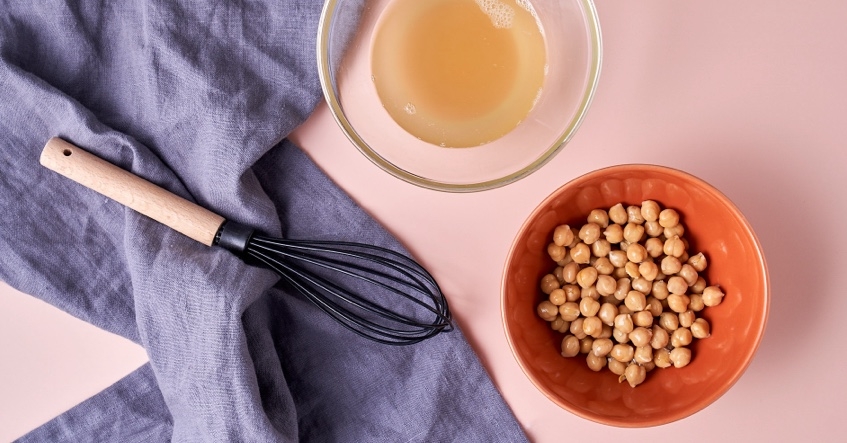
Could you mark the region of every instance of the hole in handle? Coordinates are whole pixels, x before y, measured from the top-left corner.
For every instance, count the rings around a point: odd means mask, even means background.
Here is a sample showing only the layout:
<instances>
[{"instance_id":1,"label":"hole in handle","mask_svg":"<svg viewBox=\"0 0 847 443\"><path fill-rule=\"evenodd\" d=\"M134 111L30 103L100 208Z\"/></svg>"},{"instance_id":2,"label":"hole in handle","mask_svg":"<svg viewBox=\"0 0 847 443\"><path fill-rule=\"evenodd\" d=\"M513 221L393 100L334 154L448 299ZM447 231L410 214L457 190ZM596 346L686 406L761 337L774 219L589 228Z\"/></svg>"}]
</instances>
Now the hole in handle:
<instances>
[{"instance_id":1,"label":"hole in handle","mask_svg":"<svg viewBox=\"0 0 847 443\"><path fill-rule=\"evenodd\" d=\"M67 157L70 156L71 156L72 152L70 149L64 149L63 151L63 155Z\"/></svg>"}]
</instances>

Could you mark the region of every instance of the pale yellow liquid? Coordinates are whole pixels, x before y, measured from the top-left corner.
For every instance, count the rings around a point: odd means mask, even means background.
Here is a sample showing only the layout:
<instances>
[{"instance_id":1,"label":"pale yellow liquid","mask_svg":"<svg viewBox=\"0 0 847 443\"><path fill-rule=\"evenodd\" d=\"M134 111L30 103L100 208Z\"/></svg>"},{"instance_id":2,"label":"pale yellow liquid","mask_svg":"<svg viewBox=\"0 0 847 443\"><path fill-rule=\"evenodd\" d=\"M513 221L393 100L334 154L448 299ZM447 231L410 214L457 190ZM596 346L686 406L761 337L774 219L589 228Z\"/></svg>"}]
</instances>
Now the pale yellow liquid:
<instances>
[{"instance_id":1,"label":"pale yellow liquid","mask_svg":"<svg viewBox=\"0 0 847 443\"><path fill-rule=\"evenodd\" d=\"M497 139L514 129L530 112L541 92L545 77L546 47L542 29L528 0L395 0L382 15L373 41L372 54L372 75L380 101L394 120L410 134L432 144L448 147L468 147L481 145Z\"/></svg>"}]
</instances>

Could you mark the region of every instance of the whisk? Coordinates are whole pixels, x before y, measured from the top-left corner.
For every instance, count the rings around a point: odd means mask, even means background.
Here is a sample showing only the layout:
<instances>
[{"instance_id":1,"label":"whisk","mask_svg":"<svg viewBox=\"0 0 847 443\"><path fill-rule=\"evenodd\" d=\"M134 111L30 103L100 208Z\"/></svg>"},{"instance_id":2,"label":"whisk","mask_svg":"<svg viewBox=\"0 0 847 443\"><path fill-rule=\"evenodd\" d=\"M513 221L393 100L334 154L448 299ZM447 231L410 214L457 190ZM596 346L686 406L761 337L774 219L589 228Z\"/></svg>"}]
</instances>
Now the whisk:
<instances>
[{"instance_id":1,"label":"whisk","mask_svg":"<svg viewBox=\"0 0 847 443\"><path fill-rule=\"evenodd\" d=\"M159 187L59 138L50 138L42 151L40 162L46 167L208 246L220 246L230 251L251 265L263 265L273 270L310 301L345 327L366 338L389 345L407 345L416 343L452 329L451 314L446 300L434 278L414 260L389 249L361 243L283 239L261 236L251 228L224 218ZM380 293L384 299L375 299Z\"/></svg>"}]
</instances>

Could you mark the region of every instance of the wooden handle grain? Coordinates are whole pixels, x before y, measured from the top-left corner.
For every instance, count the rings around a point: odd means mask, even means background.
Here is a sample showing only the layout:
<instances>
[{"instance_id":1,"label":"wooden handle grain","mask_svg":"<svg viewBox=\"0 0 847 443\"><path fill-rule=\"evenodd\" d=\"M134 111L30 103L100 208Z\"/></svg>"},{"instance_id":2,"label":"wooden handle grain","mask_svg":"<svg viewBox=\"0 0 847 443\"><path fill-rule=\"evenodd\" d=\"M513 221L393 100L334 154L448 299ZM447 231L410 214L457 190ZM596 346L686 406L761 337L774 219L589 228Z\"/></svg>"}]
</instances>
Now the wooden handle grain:
<instances>
[{"instance_id":1,"label":"wooden handle grain","mask_svg":"<svg viewBox=\"0 0 847 443\"><path fill-rule=\"evenodd\" d=\"M40 159L42 165L72 180L159 222L199 242L211 246L218 230L226 219L122 169L76 146L58 138L51 138L44 147Z\"/></svg>"}]
</instances>

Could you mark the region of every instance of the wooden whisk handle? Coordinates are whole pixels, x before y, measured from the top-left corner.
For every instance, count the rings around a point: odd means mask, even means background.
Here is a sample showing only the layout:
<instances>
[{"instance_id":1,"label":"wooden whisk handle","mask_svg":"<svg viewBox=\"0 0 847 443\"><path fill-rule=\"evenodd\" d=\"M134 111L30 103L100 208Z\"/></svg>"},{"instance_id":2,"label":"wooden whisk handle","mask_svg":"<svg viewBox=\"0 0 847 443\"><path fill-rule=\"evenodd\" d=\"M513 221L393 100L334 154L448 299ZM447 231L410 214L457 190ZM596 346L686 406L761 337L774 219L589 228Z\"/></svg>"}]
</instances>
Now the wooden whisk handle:
<instances>
[{"instance_id":1,"label":"wooden whisk handle","mask_svg":"<svg viewBox=\"0 0 847 443\"><path fill-rule=\"evenodd\" d=\"M199 242L211 246L221 225L225 222L224 218L200 206L186 200L150 182L128 172L70 143L58 138L51 138L45 145L39 161L43 166L159 222Z\"/></svg>"}]
</instances>

